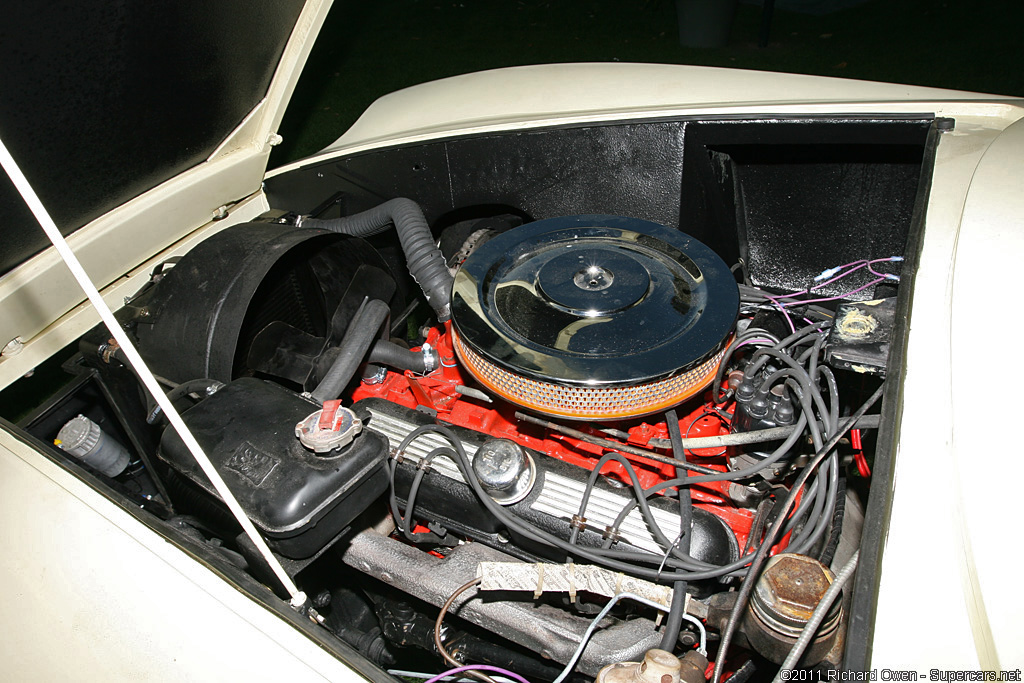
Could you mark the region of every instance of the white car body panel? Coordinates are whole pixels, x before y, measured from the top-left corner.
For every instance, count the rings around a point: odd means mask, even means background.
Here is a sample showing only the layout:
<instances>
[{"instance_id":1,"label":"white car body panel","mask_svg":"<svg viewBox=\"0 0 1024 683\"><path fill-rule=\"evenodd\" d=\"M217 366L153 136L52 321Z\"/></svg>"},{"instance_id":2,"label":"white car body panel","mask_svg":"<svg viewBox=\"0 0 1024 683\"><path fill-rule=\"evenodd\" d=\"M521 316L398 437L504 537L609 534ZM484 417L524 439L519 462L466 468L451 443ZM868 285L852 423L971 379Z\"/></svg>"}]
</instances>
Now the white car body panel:
<instances>
[{"instance_id":1,"label":"white car body panel","mask_svg":"<svg viewBox=\"0 0 1024 683\"><path fill-rule=\"evenodd\" d=\"M911 670L923 668L978 668L979 662L972 633L969 607L963 595L952 590L961 584L960 564L955 557L961 552L950 533L954 526L951 502L955 494L951 469L952 453L951 433L952 403L948 378L937 368L947 368L953 363L949 344L951 319L949 299L959 220L971 178L988 144L997 137L998 131L974 129L970 136L963 131L946 133L938 147L921 258L915 281L915 294L908 341L893 485L894 491L890 523L883 554L874 637L873 662L887 667ZM922 624L942 624L948 633L939 639ZM926 554L930 557L926 566L921 563ZM927 505L927 518L921 507Z\"/></svg>"},{"instance_id":2,"label":"white car body panel","mask_svg":"<svg viewBox=\"0 0 1024 683\"><path fill-rule=\"evenodd\" d=\"M248 597L84 483L8 433L0 431L0 508L6 519L18 522L3 525L0 533L5 550L0 561L0 574L6 589L0 612L5 634L0 641L0 652L7 680L138 680L169 681L229 680L352 681L362 678L289 624Z\"/></svg>"},{"instance_id":3,"label":"white car body panel","mask_svg":"<svg viewBox=\"0 0 1024 683\"><path fill-rule=\"evenodd\" d=\"M617 120L688 116L900 115L931 114L956 119L956 129L943 134L938 147L908 339L891 517L882 563L872 662L874 666L920 670L1024 667L1024 596L1006 589L1008 534L1019 534L1013 493L994 494L998 473L1013 472L1014 452L998 445L996 432L977 428L982 360L989 347L1024 249L1024 201L1019 188L1024 152L1024 105L1019 100L925 88L790 75L662 65L576 64L516 68L462 76L401 91L376 101L349 131L319 155L273 171L273 175L342 155L450 136ZM341 678L349 670L309 640L31 448L3 433L0 437L0 490L7 517L24 523L4 531L11 552L0 565L0 579L17 588L2 617L11 635L2 645L9 662L17 653L34 672L67 673L48 650L54 639L64 641L80 675L124 677L142 671L177 679L238 677L243 663L259 679L303 672ZM151 267L130 265L183 252L202 236L260 213L267 205L258 187L279 115L269 101L287 98L298 72L278 71L269 97L206 163L140 197L79 231L69 241L112 303L138 285ZM25 350L0 362L0 388L99 321L51 250L0 280L0 339L23 337ZM296 32L320 26L327 3L309 5ZM214 209L248 196L227 222L208 223ZM285 57L303 62L309 45L289 44ZM146 231L155 223L174 225L157 240ZM124 661L110 661L105 651L125 651ZM154 626L144 637L136 623ZM39 581L57 571L60 581Z\"/></svg>"},{"instance_id":4,"label":"white car body panel","mask_svg":"<svg viewBox=\"0 0 1024 683\"><path fill-rule=\"evenodd\" d=\"M325 158L386 145L405 144L451 135L465 135L483 132L626 119L634 120L685 115L801 115L934 113L944 115L960 114L1013 120L1020 117L1019 102L995 96L922 87L721 68L653 64L591 63L526 66L467 74L407 88L385 96L373 103L353 126L320 154L273 171L273 175Z\"/></svg>"},{"instance_id":5,"label":"white car body panel","mask_svg":"<svg viewBox=\"0 0 1024 683\"><path fill-rule=\"evenodd\" d=\"M302 10L265 97L205 162L159 185L82 227L66 239L101 292L140 264L145 262L212 220L222 206L231 214L234 205L259 192L280 119L331 2L326 0L310 0ZM48 355L30 348L37 335L86 299L69 271L51 247L0 278L0 348L18 337L32 354L0 358L0 389L25 373ZM65 344L100 320L94 313L90 322L81 321L74 331L58 334ZM232 221L220 221L220 228L250 219L256 214L243 213ZM45 346L52 352L55 342L52 337Z\"/></svg>"},{"instance_id":6,"label":"white car body panel","mask_svg":"<svg viewBox=\"0 0 1024 683\"><path fill-rule=\"evenodd\" d=\"M999 134L960 124L943 138L938 151L923 251L916 280L899 437L901 444L896 455L892 514L883 557L872 660L881 666L926 672L932 668L1002 670L1024 667L1024 593L1006 585L1007 568L1020 537L1018 497L1001 490L999 477L1012 472L1019 459L1019 448L1007 447L1001 433L976 421L984 405L986 370L999 372L986 360L994 340L1016 337L1022 326L1011 313L1007 323L1006 293L1015 291L1016 269L999 265L1014 262L1024 253L1024 201L1020 189L1024 143L1024 123L1018 121Z\"/></svg>"},{"instance_id":7,"label":"white car body panel","mask_svg":"<svg viewBox=\"0 0 1024 683\"><path fill-rule=\"evenodd\" d=\"M156 266L174 256L181 256L204 239L232 225L251 220L269 208L265 197L261 191L233 205L228 217L220 221L210 221L138 266L126 271L114 281L100 290L109 306L116 310L123 304L124 299L133 295L149 280L152 271ZM7 386L33 369L51 355L57 352L100 321L99 315L89 301L83 300L66 313L40 330L35 336L28 340L17 354L0 359L0 387ZM66 300L84 296L66 266L51 248L36 258L57 259L52 266L72 281L67 286L75 289L60 293ZM37 287L31 287L11 295L27 304L30 291ZM20 267L13 275L24 272ZM0 280L1 289L6 280ZM29 311L38 311L30 306ZM41 281L33 280L41 285Z\"/></svg>"},{"instance_id":8,"label":"white car body panel","mask_svg":"<svg viewBox=\"0 0 1024 683\"><path fill-rule=\"evenodd\" d=\"M1020 496L1002 490L1003 476L1010 481L1022 455L1020 445L1004 436L1017 425L1011 418L990 429L972 424L971 419L984 402L977 391L984 376L980 368L997 372L993 342L1018 338L1024 327L1014 308L1007 314L1006 295L1016 291L1020 270L1015 267L1024 251L1024 194L1021 190L1021 179L1024 174L1024 122L1018 121L1002 133L987 150L972 179L962 217L953 273L951 343L954 363L951 367L951 393L953 400L952 438L954 457L951 473L955 486L953 534L963 551L960 557L961 582L970 610L981 663L984 668L1011 669L1024 666L1024 593L1015 582L1006 583L1008 563L1020 554ZM1006 416L1012 416L1013 408L1008 406Z\"/></svg>"}]
</instances>

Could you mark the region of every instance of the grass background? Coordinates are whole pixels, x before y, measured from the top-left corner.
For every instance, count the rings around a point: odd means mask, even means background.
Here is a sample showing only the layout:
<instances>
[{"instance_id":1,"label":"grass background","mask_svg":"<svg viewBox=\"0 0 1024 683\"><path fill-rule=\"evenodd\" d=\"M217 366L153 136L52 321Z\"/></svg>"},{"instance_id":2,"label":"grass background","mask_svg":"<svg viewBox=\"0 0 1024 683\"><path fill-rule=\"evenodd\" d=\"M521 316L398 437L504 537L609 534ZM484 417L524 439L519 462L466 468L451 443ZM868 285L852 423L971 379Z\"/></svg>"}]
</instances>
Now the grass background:
<instances>
[{"instance_id":1,"label":"grass background","mask_svg":"<svg viewBox=\"0 0 1024 683\"><path fill-rule=\"evenodd\" d=\"M757 46L761 3L739 5L729 45L719 48L687 48L679 45L675 0L373 0L361 2L337 0L312 51L280 130L284 140L271 157L271 167L314 153L339 137L374 99L395 90L431 80L485 69L538 63L627 61L720 66L916 84L1024 97L1024 0L873 0L859 6L819 16L775 9L770 42L764 49Z\"/></svg>"}]
</instances>

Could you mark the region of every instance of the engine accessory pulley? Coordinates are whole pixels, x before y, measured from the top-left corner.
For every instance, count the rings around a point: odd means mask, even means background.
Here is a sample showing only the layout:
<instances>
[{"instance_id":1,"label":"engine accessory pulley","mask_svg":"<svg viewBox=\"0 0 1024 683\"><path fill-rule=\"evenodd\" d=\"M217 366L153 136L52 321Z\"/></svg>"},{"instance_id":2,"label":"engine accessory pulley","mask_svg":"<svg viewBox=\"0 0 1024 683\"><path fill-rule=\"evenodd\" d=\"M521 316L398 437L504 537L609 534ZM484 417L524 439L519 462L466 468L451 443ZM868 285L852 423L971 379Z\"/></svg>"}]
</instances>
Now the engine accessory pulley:
<instances>
[{"instance_id":1,"label":"engine accessory pulley","mask_svg":"<svg viewBox=\"0 0 1024 683\"><path fill-rule=\"evenodd\" d=\"M712 379L736 320L739 302L737 286L729 268L711 249L686 234L652 222L616 216L572 216L539 221L505 232L477 248L457 273L453 288L453 336L456 353L475 378L493 392L517 404L542 413L573 419L616 419L653 413L680 403L705 388Z\"/></svg>"}]
</instances>

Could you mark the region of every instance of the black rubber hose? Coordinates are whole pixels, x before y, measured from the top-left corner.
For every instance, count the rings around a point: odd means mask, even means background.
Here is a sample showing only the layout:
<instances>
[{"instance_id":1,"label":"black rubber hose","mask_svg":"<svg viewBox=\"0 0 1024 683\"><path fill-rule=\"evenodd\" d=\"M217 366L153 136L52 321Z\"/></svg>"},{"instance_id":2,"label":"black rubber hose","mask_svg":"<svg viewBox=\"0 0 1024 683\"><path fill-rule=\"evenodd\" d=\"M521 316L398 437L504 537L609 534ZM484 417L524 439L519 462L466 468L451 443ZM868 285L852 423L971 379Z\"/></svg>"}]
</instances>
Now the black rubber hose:
<instances>
[{"instance_id":1,"label":"black rubber hose","mask_svg":"<svg viewBox=\"0 0 1024 683\"><path fill-rule=\"evenodd\" d=\"M516 516L493 500L483 489L472 469L472 465L461 442L451 429L439 424L425 424L408 433L397 449L397 453L403 453L410 443L427 432L441 434L455 449L457 465L464 479L487 510L508 528L531 540L574 554L611 569L654 581L669 583L682 579L694 581L709 578L716 578L746 564L745 558L715 570L682 573L663 571L657 568L651 569L604 555L609 552L600 553L582 546L574 546L558 536L543 530ZM657 556L639 551L616 554L629 556L632 560L662 562ZM672 567L675 562L670 558L666 563Z\"/></svg>"},{"instance_id":2,"label":"black rubber hose","mask_svg":"<svg viewBox=\"0 0 1024 683\"><path fill-rule=\"evenodd\" d=\"M724 378L726 367L731 356L739 346L761 336L755 331L746 332L736 337L726 350L722 360L719 364L712 389L713 402L717 404L724 403L728 396L720 395L721 385ZM802 338L818 332L825 323L821 322L799 329L770 348L780 350L801 340ZM748 369L745 375L748 379L753 377L755 371L761 367L765 361L761 361L753 370ZM752 360L756 360L756 353Z\"/></svg>"},{"instance_id":3,"label":"black rubber hose","mask_svg":"<svg viewBox=\"0 0 1024 683\"><path fill-rule=\"evenodd\" d=\"M787 455L801 435L807 420L805 415L801 413L797 425L797 429L768 457L747 468L730 472L720 472L714 475L681 478L665 481L658 485L643 490L643 497L650 497L672 487L687 486L712 481L723 481L735 479L741 479L755 475L762 470ZM631 500L620 510L609 530L617 531L626 517L638 504L637 500ZM610 538L605 540L602 547L606 550L612 546ZM585 488L584 496L588 495Z\"/></svg>"},{"instance_id":4,"label":"black rubber hose","mask_svg":"<svg viewBox=\"0 0 1024 683\"><path fill-rule=\"evenodd\" d=\"M773 427L745 432L738 432L718 436L704 437L693 437L683 440L684 448L691 450L763 443L775 441L788 437L796 428L792 425ZM878 429L880 422L880 415L864 415L855 426L859 429ZM648 448L671 448L671 439L651 438L648 442ZM819 421L819 428L823 428L825 424Z\"/></svg>"},{"instance_id":5,"label":"black rubber hose","mask_svg":"<svg viewBox=\"0 0 1024 683\"><path fill-rule=\"evenodd\" d=\"M94 354L109 364L111 358L117 361L134 375L139 382L141 388L144 384L122 349L115 346L112 351L106 343L95 346L80 340L79 347L83 354ZM143 391L146 403L147 422L152 425L159 416L161 412L153 396L147 391ZM161 376L153 375L159 383L173 389L177 384Z\"/></svg>"},{"instance_id":6,"label":"black rubber hose","mask_svg":"<svg viewBox=\"0 0 1024 683\"><path fill-rule=\"evenodd\" d=\"M678 642L685 610L688 582L680 580L673 583L673 595L660 646L662 650L673 652ZM678 546L682 552L689 554L691 547L692 512L692 500L689 486L682 486L678 488L680 531ZM678 460L685 462L685 451L682 445L682 437L679 426L679 419L675 409L665 412L666 422L672 445L673 456ZM685 468L676 468L677 478L684 479L689 476Z\"/></svg>"},{"instance_id":7,"label":"black rubber hose","mask_svg":"<svg viewBox=\"0 0 1024 683\"><path fill-rule=\"evenodd\" d=\"M166 392L167 397L172 403L180 399L189 394L196 393L202 395L203 398L212 394L224 386L224 383L216 380L203 378L188 381L178 385ZM159 404L155 404L148 413L146 420L147 424L154 424L162 412L162 409Z\"/></svg>"},{"instance_id":8,"label":"black rubber hose","mask_svg":"<svg viewBox=\"0 0 1024 683\"><path fill-rule=\"evenodd\" d=\"M447 447L439 447L428 453L419 463L407 497L407 502L403 528L404 536L413 543L422 540L428 540L441 541L435 533L413 533L411 526L415 524L414 517L417 496L424 476L434 458L441 455L454 459L454 451Z\"/></svg>"},{"instance_id":9,"label":"black rubber hose","mask_svg":"<svg viewBox=\"0 0 1024 683\"><path fill-rule=\"evenodd\" d=\"M312 399L320 403L338 398L351 380L373 344L382 326L386 321L390 312L388 305L379 300L367 300L357 311L350 322L338 350L338 355L323 379L311 394Z\"/></svg>"},{"instance_id":10,"label":"black rubber hose","mask_svg":"<svg viewBox=\"0 0 1024 683\"><path fill-rule=\"evenodd\" d=\"M453 279L441 251L437 248L433 235L420 207L412 200L405 198L395 198L374 208L351 216L334 219L317 219L304 217L299 220L298 225L328 230L332 232L359 237L365 237L383 232L392 223L395 227L406 259L409 272L421 288L428 302L435 311L440 322L450 319L450 298Z\"/></svg>"},{"instance_id":11,"label":"black rubber hose","mask_svg":"<svg viewBox=\"0 0 1024 683\"><path fill-rule=\"evenodd\" d=\"M725 683L745 683L751 679L756 671L756 666L752 659L748 659L727 679Z\"/></svg>"},{"instance_id":12,"label":"black rubber hose","mask_svg":"<svg viewBox=\"0 0 1024 683\"><path fill-rule=\"evenodd\" d=\"M398 509L397 493L395 483L395 479L398 463L396 459L392 459L390 465L390 478L389 501L396 526L410 542L416 543L425 542L440 544L443 540L434 532L414 533L412 527L415 523L413 518L418 492L423 478L430 464L434 458L442 455L454 460L454 452L451 448L442 446L430 451L418 464L407 498L404 518Z\"/></svg>"},{"instance_id":13,"label":"black rubber hose","mask_svg":"<svg viewBox=\"0 0 1024 683\"><path fill-rule=\"evenodd\" d=\"M845 511L846 477L839 478L839 486L837 492L836 502L833 514L831 535L819 559L826 566L830 566L833 560L841 538L841 534Z\"/></svg>"},{"instance_id":14,"label":"black rubber hose","mask_svg":"<svg viewBox=\"0 0 1024 683\"><path fill-rule=\"evenodd\" d=\"M138 377L137 373L133 365L131 364L123 350L123 349L118 348L110 354L116 360ZM160 384L173 388L177 386L177 384L164 377L155 374L154 376ZM101 345L98 351L100 356L102 357L102 349L107 345ZM141 379L139 384L142 384Z\"/></svg>"},{"instance_id":15,"label":"black rubber hose","mask_svg":"<svg viewBox=\"0 0 1024 683\"><path fill-rule=\"evenodd\" d=\"M373 364L381 364L402 370L409 370L418 374L427 374L426 359L422 352L415 352L387 340L378 340L374 345L370 353L369 362Z\"/></svg>"},{"instance_id":16,"label":"black rubber hose","mask_svg":"<svg viewBox=\"0 0 1024 683\"><path fill-rule=\"evenodd\" d=\"M209 379L198 379L185 382L168 391L166 395L172 402L189 394L194 393L209 395L215 392L224 386L224 383L217 380Z\"/></svg>"},{"instance_id":17,"label":"black rubber hose","mask_svg":"<svg viewBox=\"0 0 1024 683\"><path fill-rule=\"evenodd\" d=\"M804 468L793 484L788 495L779 507L775 522L767 529L764 540L751 562L745 579L740 585L736 601L731 610L729 618L721 634L721 639L710 683L720 683L730 644L751 593L769 552L795 503L800 491L818 466L828 457L842 436L853 427L857 419L863 415L881 398L885 386L883 383L852 416L846 419L840 428L817 452Z\"/></svg>"},{"instance_id":18,"label":"black rubber hose","mask_svg":"<svg viewBox=\"0 0 1024 683\"><path fill-rule=\"evenodd\" d=\"M661 529L652 512L647 501L646 490L641 487L635 470L626 458L619 453L607 453L598 460L590 474L577 513L580 517L584 517L597 477L605 464L611 461L616 461L623 467L631 482L635 498L630 504L638 506L648 528L659 545L667 550L663 563L671 566L670 556L674 557L683 566L690 569L700 570L715 566L691 557L687 553L683 553L676 545ZM745 562L740 561L738 566L724 565L720 568L723 574L743 566ZM574 526L570 536L570 544L576 544L579 526ZM676 485L681 486L686 484L686 479L675 479ZM623 520L617 520L615 529L621 524ZM652 558L657 559L657 555L649 555L648 559ZM577 552L581 551L581 546L576 546ZM686 577L677 577L677 580L682 580Z\"/></svg>"}]
</instances>

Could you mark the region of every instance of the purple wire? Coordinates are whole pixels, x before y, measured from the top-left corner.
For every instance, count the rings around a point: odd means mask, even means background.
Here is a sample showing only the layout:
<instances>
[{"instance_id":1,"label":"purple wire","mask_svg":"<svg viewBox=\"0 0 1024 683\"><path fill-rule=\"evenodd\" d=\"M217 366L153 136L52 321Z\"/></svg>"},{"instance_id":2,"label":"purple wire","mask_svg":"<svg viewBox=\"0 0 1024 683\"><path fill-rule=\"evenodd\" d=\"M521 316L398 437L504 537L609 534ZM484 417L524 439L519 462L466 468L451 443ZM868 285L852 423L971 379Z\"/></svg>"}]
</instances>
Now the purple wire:
<instances>
[{"instance_id":1,"label":"purple wire","mask_svg":"<svg viewBox=\"0 0 1024 683\"><path fill-rule=\"evenodd\" d=\"M761 343L771 345L775 344L775 342L769 339L765 338L757 338L753 339L746 340L737 345L734 350L738 350L740 348L749 344L756 343Z\"/></svg>"},{"instance_id":2,"label":"purple wire","mask_svg":"<svg viewBox=\"0 0 1024 683\"><path fill-rule=\"evenodd\" d=\"M869 265L868 261L864 260L858 262L854 262L843 267L855 266L825 281L816 284L808 288L804 293L809 293L818 289L820 289L834 282L844 278L857 271Z\"/></svg>"},{"instance_id":3,"label":"purple wire","mask_svg":"<svg viewBox=\"0 0 1024 683\"><path fill-rule=\"evenodd\" d=\"M884 262L892 262L893 258L886 258L882 259L877 259L869 262L867 269L874 275L877 277L899 281L899 276L892 274L887 274L876 271L871 267L873 263Z\"/></svg>"},{"instance_id":4,"label":"purple wire","mask_svg":"<svg viewBox=\"0 0 1024 683\"><path fill-rule=\"evenodd\" d=\"M877 277L879 277L886 278L886 274L875 271L870 265L867 266L868 271Z\"/></svg>"},{"instance_id":5,"label":"purple wire","mask_svg":"<svg viewBox=\"0 0 1024 683\"><path fill-rule=\"evenodd\" d=\"M784 306L794 306L832 301L842 299L857 293L885 281L888 279L883 277L874 280L858 288L840 295L829 297L807 300L802 300L790 302L782 304Z\"/></svg>"},{"instance_id":6,"label":"purple wire","mask_svg":"<svg viewBox=\"0 0 1024 683\"><path fill-rule=\"evenodd\" d=\"M786 320L791 330L791 332L795 333L795 327L791 318L789 314L785 309L784 305L780 302L778 298L773 297L765 293L766 298L770 300L778 309L779 311L783 313Z\"/></svg>"},{"instance_id":7,"label":"purple wire","mask_svg":"<svg viewBox=\"0 0 1024 683\"><path fill-rule=\"evenodd\" d=\"M864 259L848 263L838 267L840 269L851 268L827 280L816 284L804 290L788 295L783 295L775 297L764 295L783 311L785 306L792 306L810 303L817 303L837 300L861 291L883 280L890 280L894 279L898 281L898 277L889 275L875 271L872 267L872 264L902 260L898 257L886 257L870 260ZM826 298L780 303L781 299L790 299L810 293L848 276L864 267L879 279L862 287L842 295ZM795 333L793 324L787 313L787 320Z\"/></svg>"},{"instance_id":8,"label":"purple wire","mask_svg":"<svg viewBox=\"0 0 1024 683\"><path fill-rule=\"evenodd\" d=\"M804 290L788 295L777 297L780 299L788 299L807 294L826 286L851 274L864 267L869 265L869 261L861 260L840 266L840 269L855 265L856 267L841 273L825 281L816 284Z\"/></svg>"},{"instance_id":9,"label":"purple wire","mask_svg":"<svg viewBox=\"0 0 1024 683\"><path fill-rule=\"evenodd\" d=\"M776 298L781 299L787 299L809 293L822 288L836 281L844 278L861 269L866 267L869 271L877 277L892 279L885 274L877 272L871 267L873 264L885 262L893 262L900 259L897 257L886 257L877 259L867 260L863 259L845 264L837 268L840 270L851 268L840 273L827 280L815 284L807 289L788 295L783 295ZM857 267L850 268L852 265Z\"/></svg>"},{"instance_id":10,"label":"purple wire","mask_svg":"<svg viewBox=\"0 0 1024 683\"><path fill-rule=\"evenodd\" d=\"M862 263L866 261L865 259L859 259L840 266L839 265L839 269L847 268L848 267Z\"/></svg>"},{"instance_id":11,"label":"purple wire","mask_svg":"<svg viewBox=\"0 0 1024 683\"><path fill-rule=\"evenodd\" d=\"M488 671L504 675L522 683L530 683L527 679L516 673L500 667L483 664L471 664L454 668L439 674L425 681L425 683L436 683L448 676L472 670L478 670Z\"/></svg>"}]
</instances>

